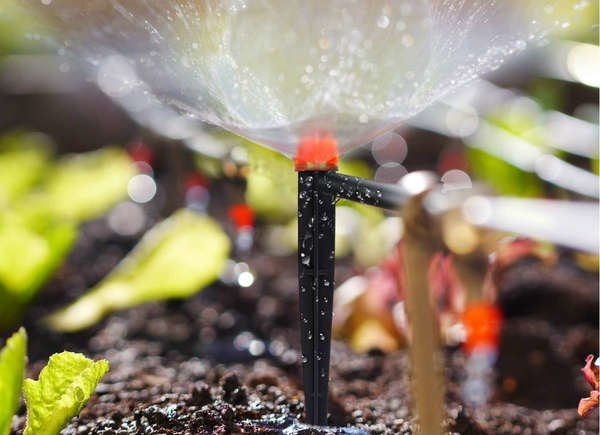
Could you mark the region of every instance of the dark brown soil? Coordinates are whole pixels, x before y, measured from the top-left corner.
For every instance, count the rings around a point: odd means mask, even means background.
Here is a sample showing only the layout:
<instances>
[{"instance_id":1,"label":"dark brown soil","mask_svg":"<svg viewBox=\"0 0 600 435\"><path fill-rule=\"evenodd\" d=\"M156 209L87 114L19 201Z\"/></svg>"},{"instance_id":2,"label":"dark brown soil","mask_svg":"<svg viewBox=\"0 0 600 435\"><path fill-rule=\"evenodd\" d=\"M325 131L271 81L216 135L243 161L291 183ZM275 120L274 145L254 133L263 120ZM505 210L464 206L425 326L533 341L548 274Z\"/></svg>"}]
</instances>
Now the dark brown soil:
<instances>
[{"instance_id":1,"label":"dark brown soil","mask_svg":"<svg viewBox=\"0 0 600 435\"><path fill-rule=\"evenodd\" d=\"M259 433L319 433L314 429L296 424L303 414L303 398L299 376L296 287L294 258L270 258L257 254L248 260L260 279L248 290L216 284L189 300L150 304L110 316L103 323L83 333L72 335L52 334L38 324L37 319L75 297L106 274L136 241L114 235L101 220L87 224L73 254L29 311L25 323L30 335L30 375L35 377L51 353L65 349L83 352L91 357L109 359L111 369L84 410L62 433L71 434L159 433L166 434ZM527 260L509 269L499 299L506 316L497 368L498 389L492 404L477 410L463 406L458 391L464 375L465 357L459 349L446 350L448 432L464 434L598 434L598 411L583 419L576 414L577 401L589 392L579 370L587 353L598 353L598 299L596 278L563 261L553 268ZM408 382L410 370L405 351L384 355L376 351L366 355L353 354L342 342L333 343L329 423L341 429L321 433L343 433L341 427L354 427L344 433L412 433L417 423L411 413ZM22 431L25 420L23 408L14 423L14 434ZM338 275L348 274L348 266L341 265Z\"/></svg>"}]
</instances>

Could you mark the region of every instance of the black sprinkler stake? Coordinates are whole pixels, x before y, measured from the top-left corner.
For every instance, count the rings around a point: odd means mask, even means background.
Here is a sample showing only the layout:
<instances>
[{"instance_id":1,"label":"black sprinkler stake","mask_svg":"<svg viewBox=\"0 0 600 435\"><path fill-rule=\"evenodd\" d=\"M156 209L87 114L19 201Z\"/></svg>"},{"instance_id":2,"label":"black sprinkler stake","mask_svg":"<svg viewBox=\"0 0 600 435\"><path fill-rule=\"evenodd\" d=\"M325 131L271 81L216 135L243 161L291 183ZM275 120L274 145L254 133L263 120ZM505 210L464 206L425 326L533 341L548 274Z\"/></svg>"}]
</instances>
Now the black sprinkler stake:
<instances>
[{"instance_id":1,"label":"black sprinkler stake","mask_svg":"<svg viewBox=\"0 0 600 435\"><path fill-rule=\"evenodd\" d=\"M327 425L327 407L332 320L335 256L335 196L319 189L323 178L331 171L300 171L298 175L298 240L299 290L302 360L302 367L307 423L314 425Z\"/></svg>"},{"instance_id":2,"label":"black sprinkler stake","mask_svg":"<svg viewBox=\"0 0 600 435\"><path fill-rule=\"evenodd\" d=\"M340 174L332 170L298 171L298 266L303 384L305 396L305 406L307 422L312 425L325 426L327 421L327 407L332 319L335 259L335 203L338 197L383 208L398 209L408 201L412 195L398 185L388 185L356 177Z\"/></svg>"}]
</instances>

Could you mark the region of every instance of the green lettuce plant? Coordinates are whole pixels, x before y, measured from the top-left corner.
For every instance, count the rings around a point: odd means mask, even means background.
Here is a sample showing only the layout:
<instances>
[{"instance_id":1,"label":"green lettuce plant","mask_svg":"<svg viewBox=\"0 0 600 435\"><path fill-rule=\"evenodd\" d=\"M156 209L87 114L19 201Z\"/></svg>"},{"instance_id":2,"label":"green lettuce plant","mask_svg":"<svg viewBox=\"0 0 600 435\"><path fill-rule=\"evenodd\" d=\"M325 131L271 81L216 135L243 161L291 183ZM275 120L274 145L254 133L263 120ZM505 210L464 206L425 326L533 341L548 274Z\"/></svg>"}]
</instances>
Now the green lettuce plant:
<instances>
[{"instance_id":1,"label":"green lettuce plant","mask_svg":"<svg viewBox=\"0 0 600 435\"><path fill-rule=\"evenodd\" d=\"M48 365L41 370L38 381L27 379L23 381L27 359L26 354L27 338L26 331L22 328L6 341L6 345L0 353L0 435L6 435L10 433L12 418L19 408L21 388L23 388L27 409L27 424L23 434L30 435L54 435L59 433L74 416L78 415L91 396L97 385L109 368L109 364L105 359L95 362L78 353L64 352L51 356Z\"/></svg>"},{"instance_id":2,"label":"green lettuce plant","mask_svg":"<svg viewBox=\"0 0 600 435\"><path fill-rule=\"evenodd\" d=\"M229 256L230 242L228 237L217 223L209 217L199 215L189 210L182 209L146 233L140 242L126 258L104 279L86 294L72 304L47 318L50 326L60 331L76 331L90 326L110 312L135 306L147 302L175 298L185 298L199 291L219 277Z\"/></svg>"},{"instance_id":3,"label":"green lettuce plant","mask_svg":"<svg viewBox=\"0 0 600 435\"><path fill-rule=\"evenodd\" d=\"M17 323L25 309L41 287L60 265L69 253L77 236L77 227L82 221L99 217L127 195L127 182L136 172L125 151L115 148L106 148L95 152L66 156L52 162L49 142L42 135L16 132L0 137L0 331Z\"/></svg>"},{"instance_id":4,"label":"green lettuce plant","mask_svg":"<svg viewBox=\"0 0 600 435\"><path fill-rule=\"evenodd\" d=\"M109 361L103 360L95 362L78 353L63 352L51 356L48 365L42 369L38 380L26 379L23 386L24 395L27 406L27 425L23 435L53 435L58 433L74 416L78 415L91 396L100 380L109 369Z\"/></svg>"}]
</instances>

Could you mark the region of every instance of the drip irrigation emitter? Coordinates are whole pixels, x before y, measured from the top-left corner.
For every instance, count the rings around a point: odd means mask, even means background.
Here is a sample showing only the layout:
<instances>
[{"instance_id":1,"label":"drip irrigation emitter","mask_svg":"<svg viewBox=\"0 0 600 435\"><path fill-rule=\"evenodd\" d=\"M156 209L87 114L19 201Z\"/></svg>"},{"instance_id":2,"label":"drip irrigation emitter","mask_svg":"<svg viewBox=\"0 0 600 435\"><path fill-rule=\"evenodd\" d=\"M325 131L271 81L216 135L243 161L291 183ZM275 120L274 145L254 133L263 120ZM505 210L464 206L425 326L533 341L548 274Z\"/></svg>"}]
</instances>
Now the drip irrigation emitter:
<instances>
[{"instance_id":1,"label":"drip irrigation emitter","mask_svg":"<svg viewBox=\"0 0 600 435\"><path fill-rule=\"evenodd\" d=\"M398 209L413 196L397 185L387 185L360 178L337 173L338 156L335 141L331 136L317 136L302 140L294 163L298 174L298 266L303 388L305 395L306 420L310 425L326 426L332 321L335 257L335 204L338 199L345 199L384 208Z\"/></svg>"}]
</instances>

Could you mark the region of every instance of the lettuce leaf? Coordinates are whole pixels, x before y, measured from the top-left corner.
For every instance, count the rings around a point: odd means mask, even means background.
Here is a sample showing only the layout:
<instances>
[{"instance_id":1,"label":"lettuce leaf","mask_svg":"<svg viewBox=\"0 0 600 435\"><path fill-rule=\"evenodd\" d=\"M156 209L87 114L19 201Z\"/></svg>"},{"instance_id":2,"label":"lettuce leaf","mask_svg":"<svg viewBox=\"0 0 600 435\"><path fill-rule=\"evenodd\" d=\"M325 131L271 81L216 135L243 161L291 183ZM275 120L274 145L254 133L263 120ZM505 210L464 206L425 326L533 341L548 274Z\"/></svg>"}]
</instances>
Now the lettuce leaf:
<instances>
[{"instance_id":1,"label":"lettuce leaf","mask_svg":"<svg viewBox=\"0 0 600 435\"><path fill-rule=\"evenodd\" d=\"M229 255L230 243L229 239L222 229L213 219L182 209L146 233L140 242L114 270L94 288L72 304L52 315L48 321L52 328L63 331L75 331L91 326L107 314L113 311L127 308L147 302L175 298L185 298L199 291L219 277Z\"/></svg>"},{"instance_id":2,"label":"lettuce leaf","mask_svg":"<svg viewBox=\"0 0 600 435\"><path fill-rule=\"evenodd\" d=\"M19 331L12 335L7 341L5 346L0 353L0 435L5 435L9 434L11 426L12 418L19 408L21 388L23 381L26 363L27 359L26 355L27 337L25 330L21 327Z\"/></svg>"},{"instance_id":3,"label":"lettuce leaf","mask_svg":"<svg viewBox=\"0 0 600 435\"><path fill-rule=\"evenodd\" d=\"M49 167L51 154L49 141L43 134L20 132L7 133L0 137L0 208L7 206L26 193L41 179Z\"/></svg>"},{"instance_id":4,"label":"lettuce leaf","mask_svg":"<svg viewBox=\"0 0 600 435\"><path fill-rule=\"evenodd\" d=\"M56 435L74 416L78 415L91 396L99 381L109 369L109 363L105 360L95 362L78 353L63 352L51 356L48 365L42 369L38 381L26 379L23 387L27 409L27 425L23 435Z\"/></svg>"},{"instance_id":5,"label":"lettuce leaf","mask_svg":"<svg viewBox=\"0 0 600 435\"><path fill-rule=\"evenodd\" d=\"M35 296L41 287L60 265L70 250L76 238L77 231L74 225L68 222L53 222L47 221L38 229L33 229L13 213L0 214L0 330L14 326L20 319L22 312Z\"/></svg>"},{"instance_id":6,"label":"lettuce leaf","mask_svg":"<svg viewBox=\"0 0 600 435\"><path fill-rule=\"evenodd\" d=\"M67 219L77 223L99 217L121 200L127 197L127 183L137 173L125 151L117 148L104 148L97 151L66 156L58 160L48 171L42 182L39 191L29 195L15 205L16 211L29 222L34 223L45 219L49 216L58 219Z\"/></svg>"}]
</instances>

